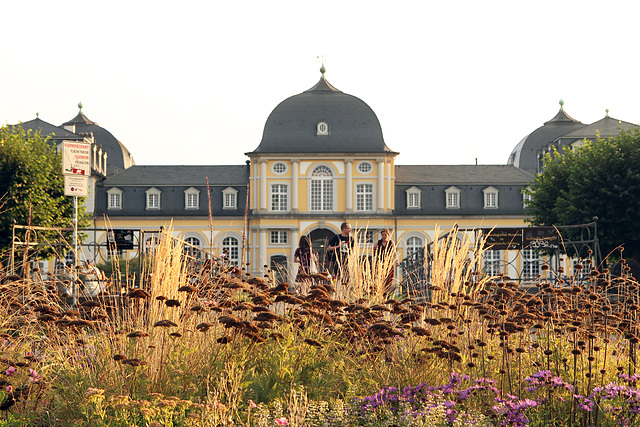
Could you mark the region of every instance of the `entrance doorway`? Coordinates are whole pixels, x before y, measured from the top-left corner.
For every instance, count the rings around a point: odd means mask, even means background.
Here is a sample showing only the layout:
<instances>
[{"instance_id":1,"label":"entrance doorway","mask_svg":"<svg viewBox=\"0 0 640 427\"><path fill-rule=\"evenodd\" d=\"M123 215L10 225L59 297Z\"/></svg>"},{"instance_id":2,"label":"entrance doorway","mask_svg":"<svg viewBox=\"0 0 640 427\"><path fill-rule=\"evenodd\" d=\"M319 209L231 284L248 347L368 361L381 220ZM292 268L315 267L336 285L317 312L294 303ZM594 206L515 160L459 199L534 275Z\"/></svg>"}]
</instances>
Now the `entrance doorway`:
<instances>
[{"instance_id":1,"label":"entrance doorway","mask_svg":"<svg viewBox=\"0 0 640 427\"><path fill-rule=\"evenodd\" d=\"M319 228L310 232L309 236L310 236L313 249L318 254L319 267L318 265L320 271L328 271L328 260L326 256L326 249L328 245L329 240L334 237L336 233L329 229L323 228Z\"/></svg>"}]
</instances>

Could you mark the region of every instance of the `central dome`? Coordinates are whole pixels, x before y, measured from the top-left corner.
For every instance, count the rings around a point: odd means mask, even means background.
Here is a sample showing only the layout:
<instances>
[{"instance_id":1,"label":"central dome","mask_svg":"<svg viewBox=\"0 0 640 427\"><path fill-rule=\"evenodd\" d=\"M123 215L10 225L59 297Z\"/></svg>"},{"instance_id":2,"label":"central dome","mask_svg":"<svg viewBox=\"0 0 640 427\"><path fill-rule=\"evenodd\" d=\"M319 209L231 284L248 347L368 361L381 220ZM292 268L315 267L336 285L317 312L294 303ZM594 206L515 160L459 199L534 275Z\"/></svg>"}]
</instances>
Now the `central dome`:
<instances>
[{"instance_id":1,"label":"central dome","mask_svg":"<svg viewBox=\"0 0 640 427\"><path fill-rule=\"evenodd\" d=\"M371 108L359 98L346 94L332 86L325 78L324 73L318 83L307 91L284 100L272 111L266 122L261 143L251 154L284 153L365 153L391 152L384 141L380 124L377 117Z\"/></svg>"}]
</instances>

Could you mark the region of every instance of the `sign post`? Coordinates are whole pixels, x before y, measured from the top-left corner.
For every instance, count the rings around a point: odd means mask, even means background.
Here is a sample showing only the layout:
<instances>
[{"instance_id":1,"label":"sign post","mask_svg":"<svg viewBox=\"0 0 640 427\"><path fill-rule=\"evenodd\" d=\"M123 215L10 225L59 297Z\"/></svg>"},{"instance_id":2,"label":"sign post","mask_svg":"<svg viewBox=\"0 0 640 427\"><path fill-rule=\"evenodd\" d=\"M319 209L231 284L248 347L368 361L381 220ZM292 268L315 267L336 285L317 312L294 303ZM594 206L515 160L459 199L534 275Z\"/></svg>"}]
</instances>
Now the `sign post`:
<instances>
[{"instance_id":1,"label":"sign post","mask_svg":"<svg viewBox=\"0 0 640 427\"><path fill-rule=\"evenodd\" d=\"M77 287L78 247L78 196L83 197L88 196L88 178L91 174L91 143L72 141L63 141L63 151L62 168L65 179L65 196L72 196L74 205L73 220L73 232L74 260L72 294L73 304L76 304Z\"/></svg>"}]
</instances>

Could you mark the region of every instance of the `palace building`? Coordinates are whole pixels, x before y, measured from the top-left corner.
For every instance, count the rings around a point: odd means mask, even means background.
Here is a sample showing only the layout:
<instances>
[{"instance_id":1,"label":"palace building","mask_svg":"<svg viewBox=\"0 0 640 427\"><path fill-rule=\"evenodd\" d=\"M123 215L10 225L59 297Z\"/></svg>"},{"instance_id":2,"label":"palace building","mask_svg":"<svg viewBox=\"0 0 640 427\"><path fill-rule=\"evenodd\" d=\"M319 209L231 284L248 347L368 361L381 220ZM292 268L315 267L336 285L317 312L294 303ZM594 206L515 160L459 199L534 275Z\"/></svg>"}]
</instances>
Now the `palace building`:
<instances>
[{"instance_id":1,"label":"palace building","mask_svg":"<svg viewBox=\"0 0 640 427\"><path fill-rule=\"evenodd\" d=\"M143 231L138 237L143 248L152 246L161 227L172 227L174 234L202 253L216 255L226 252L233 262L249 263L249 272L256 273L268 266L290 266L301 235L309 235L315 248L322 254L327 240L339 231L343 220L351 223L361 244L371 247L379 237L379 229L388 228L398 245L400 258L421 250L432 241L436 227L446 232L457 224L461 229L527 226L526 199L522 193L538 171L542 154L551 147L572 144L597 135L614 134L613 119L608 117L592 125L585 125L569 117L561 106L557 115L517 144L506 165L395 165L401 154L386 145L380 123L374 111L362 100L339 90L327 81L323 66L319 81L308 90L289 97L276 106L266 120L262 137L253 150L245 153L249 160L243 165L159 166L136 165L126 147L80 111L74 119L58 127L36 119L21 126L55 136L56 140L87 138L95 145L94 176L89 211L93 216L95 242L105 248L110 236L106 229ZM539 263L532 251L517 262L507 261L505 251L488 251L488 261L512 269L523 262ZM502 270L517 277L519 272Z\"/></svg>"}]
</instances>

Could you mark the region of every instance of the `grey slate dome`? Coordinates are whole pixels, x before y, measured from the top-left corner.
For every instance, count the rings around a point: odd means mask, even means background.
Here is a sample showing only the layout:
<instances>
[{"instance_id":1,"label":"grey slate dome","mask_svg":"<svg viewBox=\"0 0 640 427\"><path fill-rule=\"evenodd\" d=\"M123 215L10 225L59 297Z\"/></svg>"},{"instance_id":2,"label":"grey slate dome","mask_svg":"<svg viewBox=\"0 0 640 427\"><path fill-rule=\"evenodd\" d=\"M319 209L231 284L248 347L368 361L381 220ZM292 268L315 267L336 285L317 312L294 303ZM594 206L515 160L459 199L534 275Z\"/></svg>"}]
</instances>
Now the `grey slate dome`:
<instances>
[{"instance_id":1,"label":"grey slate dome","mask_svg":"<svg viewBox=\"0 0 640 427\"><path fill-rule=\"evenodd\" d=\"M307 91L284 100L272 111L266 122L261 143L251 154L275 153L365 153L392 152L385 144L380 124L376 115L368 105L357 97L346 94L332 86L325 78L324 73L318 83ZM326 124L326 128L318 128L321 123Z\"/></svg>"},{"instance_id":2,"label":"grey slate dome","mask_svg":"<svg viewBox=\"0 0 640 427\"><path fill-rule=\"evenodd\" d=\"M564 102L561 99L560 103L561 107L558 113L550 120L544 123L544 125L535 130L520 141L516 146L509 157L508 164L514 165L531 173L535 174L538 170L538 155L547 144L551 143L561 136L569 133L584 126L581 122L572 118L564 111L563 106Z\"/></svg>"},{"instance_id":3,"label":"grey slate dome","mask_svg":"<svg viewBox=\"0 0 640 427\"><path fill-rule=\"evenodd\" d=\"M78 105L80 111L75 117L60 126L77 134L82 133L92 133L96 142L107 154L107 175L111 175L122 171L136 164L128 149L107 130L99 126L98 123L92 121L85 116L82 111L82 103Z\"/></svg>"}]
</instances>

